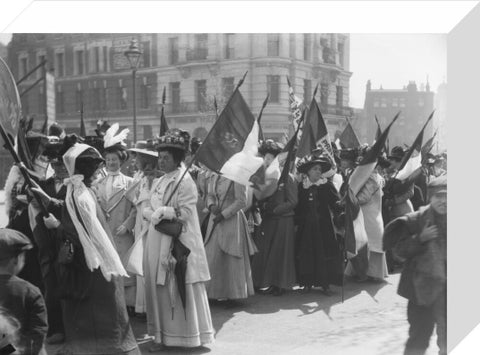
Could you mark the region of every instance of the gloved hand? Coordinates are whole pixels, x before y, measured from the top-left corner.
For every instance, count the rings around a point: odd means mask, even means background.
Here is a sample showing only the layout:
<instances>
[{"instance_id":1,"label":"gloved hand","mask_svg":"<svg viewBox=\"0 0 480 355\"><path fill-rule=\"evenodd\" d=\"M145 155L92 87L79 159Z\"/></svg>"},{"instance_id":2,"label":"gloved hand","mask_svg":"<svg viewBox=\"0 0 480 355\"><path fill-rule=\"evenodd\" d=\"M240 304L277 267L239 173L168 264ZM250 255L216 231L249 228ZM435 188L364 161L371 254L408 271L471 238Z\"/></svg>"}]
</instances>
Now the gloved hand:
<instances>
[{"instance_id":1,"label":"gloved hand","mask_svg":"<svg viewBox=\"0 0 480 355\"><path fill-rule=\"evenodd\" d=\"M143 211L143 216L146 220L150 221L151 219L151 217L153 213L153 209L150 207L146 207Z\"/></svg>"},{"instance_id":2,"label":"gloved hand","mask_svg":"<svg viewBox=\"0 0 480 355\"><path fill-rule=\"evenodd\" d=\"M47 229L56 229L60 225L60 221L58 221L54 215L50 213L48 217L43 217L43 220L45 225Z\"/></svg>"},{"instance_id":3,"label":"gloved hand","mask_svg":"<svg viewBox=\"0 0 480 355\"><path fill-rule=\"evenodd\" d=\"M421 232L418 236L419 240L423 243L436 238L438 237L438 229L436 225L432 225L429 219Z\"/></svg>"},{"instance_id":4,"label":"gloved hand","mask_svg":"<svg viewBox=\"0 0 480 355\"><path fill-rule=\"evenodd\" d=\"M152 213L151 218L152 223L154 224L158 224L162 219L166 219L170 220L174 218L176 215L175 210L173 207L167 206L163 206L161 207L160 207Z\"/></svg>"}]
</instances>

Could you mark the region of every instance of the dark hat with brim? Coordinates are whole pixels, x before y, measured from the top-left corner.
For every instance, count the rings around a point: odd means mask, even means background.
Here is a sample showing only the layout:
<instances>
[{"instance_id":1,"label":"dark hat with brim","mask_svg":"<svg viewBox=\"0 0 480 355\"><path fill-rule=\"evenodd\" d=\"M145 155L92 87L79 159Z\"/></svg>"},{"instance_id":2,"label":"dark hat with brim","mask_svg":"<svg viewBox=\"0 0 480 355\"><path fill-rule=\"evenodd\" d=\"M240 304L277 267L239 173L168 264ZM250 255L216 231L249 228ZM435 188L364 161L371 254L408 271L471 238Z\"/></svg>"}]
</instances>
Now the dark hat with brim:
<instances>
[{"instance_id":1,"label":"dark hat with brim","mask_svg":"<svg viewBox=\"0 0 480 355\"><path fill-rule=\"evenodd\" d=\"M18 231L12 229L6 228L0 228L0 260L8 259L15 257L24 251L32 249L33 245L29 239L22 233Z\"/></svg>"},{"instance_id":2,"label":"dark hat with brim","mask_svg":"<svg viewBox=\"0 0 480 355\"><path fill-rule=\"evenodd\" d=\"M401 146L396 146L392 148L392 149L389 156L388 155L388 159L401 160L402 160L405 155L406 152L405 151Z\"/></svg>"},{"instance_id":3,"label":"dark hat with brim","mask_svg":"<svg viewBox=\"0 0 480 355\"><path fill-rule=\"evenodd\" d=\"M188 132L177 129L171 129L166 132L165 135L158 138L155 147L157 151L161 151L161 150L170 148L171 149L177 149L185 151L189 151L190 137Z\"/></svg>"},{"instance_id":4,"label":"dark hat with brim","mask_svg":"<svg viewBox=\"0 0 480 355\"><path fill-rule=\"evenodd\" d=\"M332 168L332 164L330 160L327 156L323 155L321 156L317 156L313 154L306 156L303 158L298 162L296 167L298 172L301 173L306 174L310 169L312 167L315 165L320 165L323 173L324 172L328 171Z\"/></svg>"}]
</instances>

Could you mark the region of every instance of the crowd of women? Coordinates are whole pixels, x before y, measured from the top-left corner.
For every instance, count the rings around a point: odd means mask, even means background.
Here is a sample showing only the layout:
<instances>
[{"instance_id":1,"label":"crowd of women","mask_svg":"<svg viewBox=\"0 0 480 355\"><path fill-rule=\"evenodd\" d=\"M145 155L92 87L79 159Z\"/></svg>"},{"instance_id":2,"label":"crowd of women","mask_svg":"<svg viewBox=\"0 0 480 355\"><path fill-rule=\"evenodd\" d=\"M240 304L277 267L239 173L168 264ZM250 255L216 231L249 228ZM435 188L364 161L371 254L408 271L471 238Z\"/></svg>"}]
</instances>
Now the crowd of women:
<instances>
[{"instance_id":1,"label":"crowd of women","mask_svg":"<svg viewBox=\"0 0 480 355\"><path fill-rule=\"evenodd\" d=\"M414 209L410 200L416 201L416 208L421 205L421 183L400 194L392 186L396 166L406 152L400 147L394 148L389 156L382 159L357 197L363 213L368 239L368 267L363 269L353 258L347 265L343 246L344 196L350 174L368 148L336 151L334 160L318 149L295 163L296 174L286 174L279 184L265 185L260 190L246 187L209 170L204 165L188 163L201 143L182 130L173 129L157 139L137 142L134 148L126 149L127 130L119 132L117 123L103 132L97 132L97 137L79 138L58 133L59 138L45 137L45 144L35 144L34 159L47 159L55 173L48 179L39 179L37 187L32 188L50 214L39 219L39 204L35 199L19 202L26 188L21 176L13 174L8 183L10 228L20 230L30 236L36 247L30 253L30 264L42 264L41 280L32 271L35 267L26 267L22 276L44 290L50 326L47 343L65 343L62 352L68 354L84 353L95 354L140 353L128 317L146 317L148 337L154 339L150 350L157 351L169 346L196 347L213 342L215 334L208 300L220 302L244 299L258 292L279 296L298 285L305 293L318 286L327 295L332 293L330 285L342 285L345 273L360 282L384 279L396 263L382 248L383 225L390 220ZM280 143L268 140L258 145L267 169L284 148ZM434 170L424 169L420 175L426 179L439 171L437 162L428 161ZM136 173L130 176L123 173L129 161L134 161ZM25 220L31 228L30 232L25 230Z\"/></svg>"}]
</instances>

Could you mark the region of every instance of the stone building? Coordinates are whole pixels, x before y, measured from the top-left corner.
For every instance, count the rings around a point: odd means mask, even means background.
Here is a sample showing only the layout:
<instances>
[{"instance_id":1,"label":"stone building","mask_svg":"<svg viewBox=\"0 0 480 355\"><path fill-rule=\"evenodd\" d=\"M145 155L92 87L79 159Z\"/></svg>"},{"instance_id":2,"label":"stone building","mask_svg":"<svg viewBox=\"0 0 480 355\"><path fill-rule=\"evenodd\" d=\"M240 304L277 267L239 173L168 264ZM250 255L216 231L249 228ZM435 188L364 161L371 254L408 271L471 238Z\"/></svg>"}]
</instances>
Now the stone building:
<instances>
[{"instance_id":1,"label":"stone building","mask_svg":"<svg viewBox=\"0 0 480 355\"><path fill-rule=\"evenodd\" d=\"M47 60L47 68L55 75L56 120L72 132L78 132L82 106L88 134L92 134L98 119L121 123L121 127L133 128L132 72L124 53L133 38L138 42L142 55L136 77L137 140L158 134L162 101L162 90L166 88L165 112L169 126L182 128L201 138L205 136L215 120L213 100L215 96L220 110L225 104L240 78L249 71L240 90L254 114L258 114L268 91L270 99L261 119L265 136L280 139L288 131L290 122L287 79L289 77L297 96L310 102L314 87L319 84L317 98L331 134L344 126L345 117L353 115L349 104L349 50L349 34L207 34L14 34L9 45L8 62L17 80L43 60ZM24 113L37 116L37 127L43 122L45 99L43 85L38 85L22 97ZM20 91L33 84L42 75L39 71L20 85Z\"/></svg>"},{"instance_id":2,"label":"stone building","mask_svg":"<svg viewBox=\"0 0 480 355\"><path fill-rule=\"evenodd\" d=\"M418 88L414 81L410 81L409 84L402 89L372 89L370 80L366 86L366 92L364 108L364 123L361 135L365 137L367 142L373 142L377 128L375 120L376 115L382 128L385 128L397 113L401 111L400 116L390 132L389 137L389 145L391 148L397 145L404 146L404 144L411 145L430 114L434 108L434 92L430 91L430 87L428 83ZM424 136L424 142L433 134L433 121L426 128Z\"/></svg>"}]
</instances>

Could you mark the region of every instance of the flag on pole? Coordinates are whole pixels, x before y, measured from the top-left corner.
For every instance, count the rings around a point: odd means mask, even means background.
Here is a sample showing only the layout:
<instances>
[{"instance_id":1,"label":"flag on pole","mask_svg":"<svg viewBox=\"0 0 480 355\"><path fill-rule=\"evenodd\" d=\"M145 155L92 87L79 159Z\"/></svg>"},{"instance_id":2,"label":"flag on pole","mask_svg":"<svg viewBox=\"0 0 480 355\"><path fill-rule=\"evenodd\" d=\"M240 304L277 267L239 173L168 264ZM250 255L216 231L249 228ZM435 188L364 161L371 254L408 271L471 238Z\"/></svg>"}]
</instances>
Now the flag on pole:
<instances>
[{"instance_id":1,"label":"flag on pole","mask_svg":"<svg viewBox=\"0 0 480 355\"><path fill-rule=\"evenodd\" d=\"M376 142L379 138L382 132L377 116L375 114L376 125L377 123L377 128L375 136L375 140Z\"/></svg>"},{"instance_id":2,"label":"flag on pole","mask_svg":"<svg viewBox=\"0 0 480 355\"><path fill-rule=\"evenodd\" d=\"M164 112L164 110L166 99L166 87L164 86L162 97L162 104L160 120L160 129L159 136L164 136L165 134L168 130L169 129Z\"/></svg>"},{"instance_id":3,"label":"flag on pole","mask_svg":"<svg viewBox=\"0 0 480 355\"><path fill-rule=\"evenodd\" d=\"M422 160L422 164L425 163L426 157L427 159L427 154L430 153L433 148L434 144L434 140L436 136L438 131L436 131L432 137L422 146L421 150Z\"/></svg>"},{"instance_id":4,"label":"flag on pole","mask_svg":"<svg viewBox=\"0 0 480 355\"><path fill-rule=\"evenodd\" d=\"M231 180L246 186L253 186L251 178L263 164L263 159L257 156L258 152L258 144L259 126L257 122L238 89L240 82L203 143L198 150L196 154L196 160L216 172Z\"/></svg>"},{"instance_id":5,"label":"flag on pole","mask_svg":"<svg viewBox=\"0 0 480 355\"><path fill-rule=\"evenodd\" d=\"M434 111L433 111L428 118L426 122L418 134L414 142L407 152L403 158L395 178L401 181L404 181L411 178L412 174L417 173L415 172L421 168L422 158L422 154L421 154L424 131L426 127L433 117Z\"/></svg>"},{"instance_id":6,"label":"flag on pole","mask_svg":"<svg viewBox=\"0 0 480 355\"><path fill-rule=\"evenodd\" d=\"M287 77L288 88L289 98L289 105L292 117L292 121L294 129L295 130L296 130L302 116L303 108L304 105L302 100L295 95L294 91L288 76Z\"/></svg>"},{"instance_id":7,"label":"flag on pole","mask_svg":"<svg viewBox=\"0 0 480 355\"><path fill-rule=\"evenodd\" d=\"M341 146L348 149L360 147L360 143L358 138L354 131L352 126L348 119L347 120L347 124L345 128L339 137Z\"/></svg>"},{"instance_id":8,"label":"flag on pole","mask_svg":"<svg viewBox=\"0 0 480 355\"><path fill-rule=\"evenodd\" d=\"M348 258L352 258L357 255L363 252L363 248L367 247L368 240L365 229L363 215L356 196L361 189L365 184L374 170L389 133L390 129L399 116L400 111L393 119L389 125L382 133L379 138L371 148L367 152L359 164L351 174L348 184L348 188L346 196L346 208L345 247Z\"/></svg>"},{"instance_id":9,"label":"flag on pole","mask_svg":"<svg viewBox=\"0 0 480 355\"><path fill-rule=\"evenodd\" d=\"M84 119L84 104L82 99L81 103L80 112L80 136L82 137L86 137L86 129Z\"/></svg>"}]
</instances>

